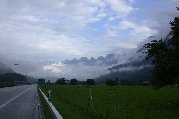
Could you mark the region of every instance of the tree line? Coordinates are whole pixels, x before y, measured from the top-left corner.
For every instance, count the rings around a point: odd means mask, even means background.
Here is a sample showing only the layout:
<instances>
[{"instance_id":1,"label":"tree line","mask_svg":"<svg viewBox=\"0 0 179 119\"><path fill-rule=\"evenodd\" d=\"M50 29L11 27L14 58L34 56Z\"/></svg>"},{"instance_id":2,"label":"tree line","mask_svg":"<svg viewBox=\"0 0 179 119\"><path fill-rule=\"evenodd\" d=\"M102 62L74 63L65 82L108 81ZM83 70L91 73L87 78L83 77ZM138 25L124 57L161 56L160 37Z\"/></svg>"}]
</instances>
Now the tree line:
<instances>
[{"instance_id":1,"label":"tree line","mask_svg":"<svg viewBox=\"0 0 179 119\"><path fill-rule=\"evenodd\" d=\"M55 84L64 85L68 85L68 84L72 85L76 85L80 84L85 85L95 85L96 83L94 79L88 79L85 81L80 81L75 78L71 79L72 80L67 80L67 79L63 77L64 78L60 78L55 81ZM47 83L48 85L50 82L50 80L48 80Z\"/></svg>"},{"instance_id":2,"label":"tree line","mask_svg":"<svg viewBox=\"0 0 179 119\"><path fill-rule=\"evenodd\" d=\"M4 74L0 74L0 87L3 86L1 87L6 86L11 86L19 84L29 84L29 83L26 76L22 75L23 74L13 73L6 73Z\"/></svg>"},{"instance_id":3,"label":"tree line","mask_svg":"<svg viewBox=\"0 0 179 119\"><path fill-rule=\"evenodd\" d=\"M144 45L145 51L142 53L146 54L146 59L150 59L152 62L152 64L154 67L152 71L154 77L153 82L152 80L154 86L160 87L168 85L172 85L179 84L179 16L176 16L173 21L170 21L171 30L167 37L164 39L161 38L160 40L154 40ZM177 7L177 10L179 10L179 7Z\"/></svg>"}]
</instances>

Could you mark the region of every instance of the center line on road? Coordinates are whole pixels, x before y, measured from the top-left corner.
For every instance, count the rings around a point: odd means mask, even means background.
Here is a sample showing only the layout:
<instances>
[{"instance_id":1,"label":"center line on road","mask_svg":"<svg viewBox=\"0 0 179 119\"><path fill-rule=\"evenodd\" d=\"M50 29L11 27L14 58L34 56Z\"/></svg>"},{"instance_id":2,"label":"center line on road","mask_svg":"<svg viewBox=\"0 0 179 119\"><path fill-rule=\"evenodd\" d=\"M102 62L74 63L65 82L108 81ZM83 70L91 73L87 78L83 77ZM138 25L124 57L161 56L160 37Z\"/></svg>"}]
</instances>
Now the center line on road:
<instances>
[{"instance_id":1,"label":"center line on road","mask_svg":"<svg viewBox=\"0 0 179 119\"><path fill-rule=\"evenodd\" d=\"M15 99L23 94L27 91L31 89L29 88L25 90L13 98L6 102L2 105L1 104L0 109L4 107L9 103Z\"/></svg>"}]
</instances>

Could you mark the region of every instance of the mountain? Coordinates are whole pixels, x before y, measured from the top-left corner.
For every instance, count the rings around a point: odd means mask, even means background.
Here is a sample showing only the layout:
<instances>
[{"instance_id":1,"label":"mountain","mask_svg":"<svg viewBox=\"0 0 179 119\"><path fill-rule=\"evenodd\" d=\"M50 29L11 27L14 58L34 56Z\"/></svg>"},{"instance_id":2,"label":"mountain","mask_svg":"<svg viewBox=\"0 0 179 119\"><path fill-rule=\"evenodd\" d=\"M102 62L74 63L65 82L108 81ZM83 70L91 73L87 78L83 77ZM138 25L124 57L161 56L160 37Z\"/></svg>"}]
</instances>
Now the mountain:
<instances>
[{"instance_id":1,"label":"mountain","mask_svg":"<svg viewBox=\"0 0 179 119\"><path fill-rule=\"evenodd\" d=\"M7 82L12 84L13 82L14 84L14 80L16 80L16 84L27 84L36 82L36 79L32 78L32 77L20 74L13 71L12 69L1 63L0 64L0 82Z\"/></svg>"},{"instance_id":2,"label":"mountain","mask_svg":"<svg viewBox=\"0 0 179 119\"><path fill-rule=\"evenodd\" d=\"M151 62L144 59L140 60L132 60L132 61L125 64L121 64L108 68L109 73L102 75L101 76L96 78L96 82L100 83L104 83L109 79L116 80L116 77L120 83L120 81L122 81L126 80L130 81L137 80L149 80L153 79L151 71L153 67L152 68Z\"/></svg>"},{"instance_id":3,"label":"mountain","mask_svg":"<svg viewBox=\"0 0 179 119\"><path fill-rule=\"evenodd\" d=\"M25 84L29 84L29 83L26 76L21 74L15 73L3 73L5 74L1 74L0 77L0 83L5 82L11 84L17 85L22 84L20 85Z\"/></svg>"},{"instance_id":4,"label":"mountain","mask_svg":"<svg viewBox=\"0 0 179 119\"><path fill-rule=\"evenodd\" d=\"M122 69L123 68L134 67L138 68L136 67L149 66L151 65L151 62L145 59L141 59L143 60L133 60L127 63L123 64L116 65L110 68L108 68L109 71L113 71Z\"/></svg>"},{"instance_id":5,"label":"mountain","mask_svg":"<svg viewBox=\"0 0 179 119\"><path fill-rule=\"evenodd\" d=\"M14 73L14 71L12 69L1 63L0 64L0 74L9 73Z\"/></svg>"},{"instance_id":6,"label":"mountain","mask_svg":"<svg viewBox=\"0 0 179 119\"><path fill-rule=\"evenodd\" d=\"M105 57L101 56L100 56L96 58L91 57L91 58L88 59L87 57L82 57L78 59L75 58L71 60L66 60L62 61L62 63L67 64L73 65L76 64L80 64L80 63L91 66L98 65L98 66L101 65L108 65L106 66L114 65L118 63L119 55L113 54L107 54Z\"/></svg>"},{"instance_id":7,"label":"mountain","mask_svg":"<svg viewBox=\"0 0 179 119\"><path fill-rule=\"evenodd\" d=\"M134 49L123 53L118 54L116 53L108 54L104 56L100 56L96 58L92 57L90 58L84 57L78 58L80 59L75 58L71 60L65 60L61 62L70 66L73 65L82 64L84 65L78 65L82 67L78 68L79 71L84 72L90 76L97 77L96 80L96 82L100 83L104 83L107 81L105 80L111 79L115 80L116 78L117 77L119 81L126 80L151 80L152 78L151 69L152 71L152 66L151 61L147 61L145 58L145 55L141 53L144 49L140 49L140 51L136 50L138 49ZM84 70L81 71L80 69L83 69L84 66ZM95 74L94 72L91 72L95 70ZM92 75L96 74L95 75L95 76ZM89 65L89 69L88 67Z\"/></svg>"}]
</instances>

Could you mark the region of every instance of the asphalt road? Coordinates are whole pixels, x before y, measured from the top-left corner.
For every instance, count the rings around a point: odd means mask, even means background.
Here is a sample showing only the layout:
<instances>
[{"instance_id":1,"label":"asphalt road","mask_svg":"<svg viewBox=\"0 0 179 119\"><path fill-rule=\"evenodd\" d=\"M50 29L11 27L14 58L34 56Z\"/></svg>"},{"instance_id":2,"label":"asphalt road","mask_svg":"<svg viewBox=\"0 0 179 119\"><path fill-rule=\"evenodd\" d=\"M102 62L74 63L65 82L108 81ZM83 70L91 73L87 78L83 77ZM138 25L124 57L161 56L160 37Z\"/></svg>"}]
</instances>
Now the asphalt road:
<instances>
[{"instance_id":1,"label":"asphalt road","mask_svg":"<svg viewBox=\"0 0 179 119\"><path fill-rule=\"evenodd\" d=\"M12 87L0 88L0 119L41 119L42 117L41 112L39 106L39 100L37 92L37 86L35 85L25 85L23 86L18 86Z\"/></svg>"}]
</instances>

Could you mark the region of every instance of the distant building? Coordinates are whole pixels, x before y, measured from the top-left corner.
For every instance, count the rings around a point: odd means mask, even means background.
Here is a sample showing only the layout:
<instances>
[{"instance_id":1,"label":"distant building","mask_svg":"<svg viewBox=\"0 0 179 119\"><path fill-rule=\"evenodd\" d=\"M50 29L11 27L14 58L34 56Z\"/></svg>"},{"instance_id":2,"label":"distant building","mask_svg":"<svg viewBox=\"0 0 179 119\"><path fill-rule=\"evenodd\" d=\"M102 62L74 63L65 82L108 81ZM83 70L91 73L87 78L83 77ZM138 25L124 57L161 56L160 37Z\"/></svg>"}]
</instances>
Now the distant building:
<instances>
[{"instance_id":1,"label":"distant building","mask_svg":"<svg viewBox=\"0 0 179 119\"><path fill-rule=\"evenodd\" d=\"M38 80L38 84L45 84L45 79L41 79L43 78L39 79Z\"/></svg>"}]
</instances>

